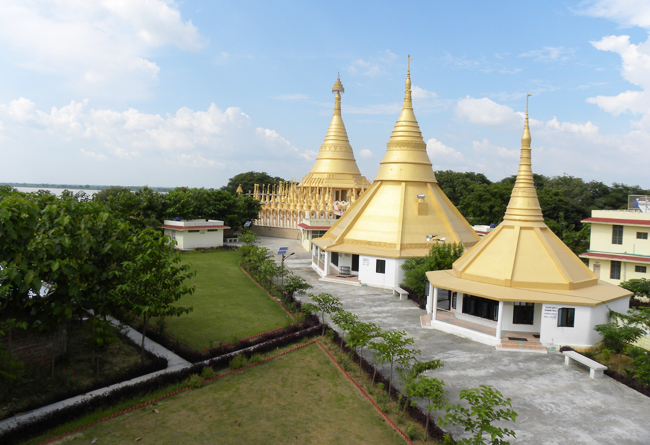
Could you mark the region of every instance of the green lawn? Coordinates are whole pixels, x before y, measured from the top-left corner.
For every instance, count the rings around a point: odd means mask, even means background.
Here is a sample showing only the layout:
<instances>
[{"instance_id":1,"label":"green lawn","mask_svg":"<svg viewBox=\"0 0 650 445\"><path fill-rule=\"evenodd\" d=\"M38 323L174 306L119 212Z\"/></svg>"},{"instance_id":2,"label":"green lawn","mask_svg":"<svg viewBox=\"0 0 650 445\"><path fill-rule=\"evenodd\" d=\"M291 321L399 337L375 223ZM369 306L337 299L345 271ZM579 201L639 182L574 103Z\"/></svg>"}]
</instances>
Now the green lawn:
<instances>
[{"instance_id":1,"label":"green lawn","mask_svg":"<svg viewBox=\"0 0 650 445\"><path fill-rule=\"evenodd\" d=\"M195 292L191 295L183 297L177 304L183 306L193 306L193 311L180 317L168 317L166 331L172 335L200 350L215 346L220 342L226 342L271 330L292 323L293 319L243 272L238 265L241 253L237 250L210 250L204 251L187 252L182 254L183 262L192 264L192 269L198 273L189 283L195 285Z\"/></svg>"},{"instance_id":2,"label":"green lawn","mask_svg":"<svg viewBox=\"0 0 650 445\"><path fill-rule=\"evenodd\" d=\"M139 444L279 444L405 444L404 440L385 422L379 414L315 343L302 349L212 382L201 388L185 392L86 429L55 443L73 440L80 443L88 443L96 437L98 444L118 444L131 443L140 437Z\"/></svg>"}]
</instances>

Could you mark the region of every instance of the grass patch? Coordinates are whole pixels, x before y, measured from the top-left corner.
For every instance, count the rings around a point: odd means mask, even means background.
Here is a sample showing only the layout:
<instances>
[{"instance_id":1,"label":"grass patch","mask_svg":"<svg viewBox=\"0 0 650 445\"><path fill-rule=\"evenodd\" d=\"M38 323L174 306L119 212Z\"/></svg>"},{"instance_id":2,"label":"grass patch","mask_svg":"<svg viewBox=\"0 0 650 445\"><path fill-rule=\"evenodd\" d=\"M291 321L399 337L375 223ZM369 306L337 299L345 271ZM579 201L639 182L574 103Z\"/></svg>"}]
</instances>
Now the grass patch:
<instances>
[{"instance_id":1,"label":"grass patch","mask_svg":"<svg viewBox=\"0 0 650 445\"><path fill-rule=\"evenodd\" d=\"M141 437L141 444L175 443L182 444L300 443L315 444L347 443L374 444L404 444L403 439L395 432L322 351L314 344L254 367L224 377L195 390L185 392L76 433L56 443L72 440L90 441L98 437L97 443L130 443ZM66 432L79 426L81 420L65 426ZM58 430L48 437L62 433ZM45 436L30 442L37 443Z\"/></svg>"},{"instance_id":2,"label":"grass patch","mask_svg":"<svg viewBox=\"0 0 650 445\"><path fill-rule=\"evenodd\" d=\"M177 304L181 306L193 306L193 311L180 317L166 317L166 332L184 341L199 350L205 349L287 325L293 322L287 313L248 277L239 267L240 254L239 250L208 250L182 253L183 263L192 263L192 268L198 272L190 283L196 287L194 294L184 296Z\"/></svg>"}]
</instances>

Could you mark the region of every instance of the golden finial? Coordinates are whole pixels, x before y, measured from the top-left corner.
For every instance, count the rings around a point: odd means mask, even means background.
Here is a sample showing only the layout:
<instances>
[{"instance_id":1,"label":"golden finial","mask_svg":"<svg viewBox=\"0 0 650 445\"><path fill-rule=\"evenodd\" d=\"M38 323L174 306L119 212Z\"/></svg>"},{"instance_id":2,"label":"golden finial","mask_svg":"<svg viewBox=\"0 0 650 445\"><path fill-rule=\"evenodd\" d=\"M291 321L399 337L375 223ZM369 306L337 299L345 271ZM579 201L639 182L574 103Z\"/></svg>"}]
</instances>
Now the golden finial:
<instances>
[{"instance_id":1,"label":"golden finial","mask_svg":"<svg viewBox=\"0 0 650 445\"><path fill-rule=\"evenodd\" d=\"M522 140L519 169L516 180L506 212L504 220L517 221L534 221L543 222L543 216L534 184L534 179L531 166L531 137L529 129L528 116L528 93L527 98L526 114L524 130Z\"/></svg>"},{"instance_id":2,"label":"golden finial","mask_svg":"<svg viewBox=\"0 0 650 445\"><path fill-rule=\"evenodd\" d=\"M410 53L407 57L408 57L407 62L407 75L410 75L410 60L414 60L410 57Z\"/></svg>"},{"instance_id":3,"label":"golden finial","mask_svg":"<svg viewBox=\"0 0 650 445\"><path fill-rule=\"evenodd\" d=\"M344 92L344 88L340 80L340 73L333 87L332 88L332 93L338 93L338 92L342 93Z\"/></svg>"}]
</instances>

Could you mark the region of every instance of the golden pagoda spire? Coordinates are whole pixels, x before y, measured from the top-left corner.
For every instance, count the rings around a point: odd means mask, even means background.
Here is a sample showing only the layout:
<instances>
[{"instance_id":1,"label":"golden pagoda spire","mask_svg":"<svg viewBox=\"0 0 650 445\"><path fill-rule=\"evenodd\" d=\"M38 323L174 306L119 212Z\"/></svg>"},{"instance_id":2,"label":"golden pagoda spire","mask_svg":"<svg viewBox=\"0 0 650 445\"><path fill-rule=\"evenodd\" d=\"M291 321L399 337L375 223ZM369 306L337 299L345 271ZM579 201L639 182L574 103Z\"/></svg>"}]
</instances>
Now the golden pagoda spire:
<instances>
[{"instance_id":1,"label":"golden pagoda spire","mask_svg":"<svg viewBox=\"0 0 650 445\"><path fill-rule=\"evenodd\" d=\"M529 129L528 106L528 98L531 94L527 94L526 113L524 131L522 137L522 143L519 170L517 177L505 215L504 220L513 221L544 221L536 190L534 184L534 179L531 166L531 137Z\"/></svg>"},{"instance_id":2,"label":"golden pagoda spire","mask_svg":"<svg viewBox=\"0 0 650 445\"><path fill-rule=\"evenodd\" d=\"M387 145L387 150L374 181L383 180L427 182L436 182L431 163L426 152L426 144L423 138L416 118L413 111L410 71L410 63L412 59L409 54L403 107Z\"/></svg>"}]
</instances>

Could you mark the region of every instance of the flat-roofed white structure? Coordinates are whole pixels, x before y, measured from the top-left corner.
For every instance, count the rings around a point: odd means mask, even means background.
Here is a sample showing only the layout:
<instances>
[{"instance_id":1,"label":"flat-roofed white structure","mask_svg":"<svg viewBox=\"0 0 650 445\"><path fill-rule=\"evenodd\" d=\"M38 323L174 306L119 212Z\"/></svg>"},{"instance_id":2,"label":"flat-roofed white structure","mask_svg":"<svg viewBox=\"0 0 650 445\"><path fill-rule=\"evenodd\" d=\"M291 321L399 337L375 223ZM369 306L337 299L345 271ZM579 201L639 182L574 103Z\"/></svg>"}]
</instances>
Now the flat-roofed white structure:
<instances>
[{"instance_id":1,"label":"flat-roofed white structure","mask_svg":"<svg viewBox=\"0 0 650 445\"><path fill-rule=\"evenodd\" d=\"M204 248L214 248L223 246L224 230L231 228L224 225L224 221L200 219L184 220L179 221L173 220L165 220L162 226L165 235L169 236L171 240L177 241L176 249L181 250L190 250Z\"/></svg>"}]
</instances>

